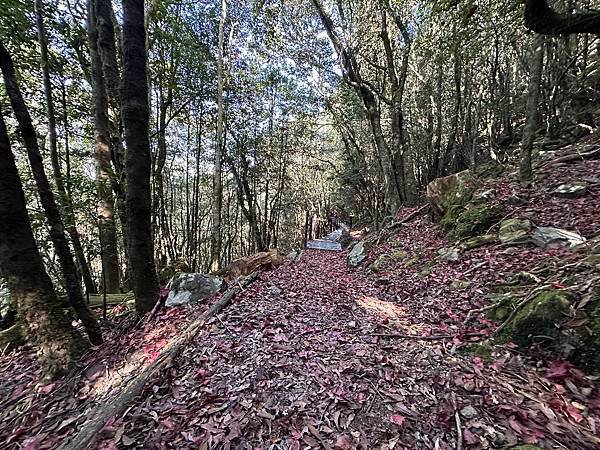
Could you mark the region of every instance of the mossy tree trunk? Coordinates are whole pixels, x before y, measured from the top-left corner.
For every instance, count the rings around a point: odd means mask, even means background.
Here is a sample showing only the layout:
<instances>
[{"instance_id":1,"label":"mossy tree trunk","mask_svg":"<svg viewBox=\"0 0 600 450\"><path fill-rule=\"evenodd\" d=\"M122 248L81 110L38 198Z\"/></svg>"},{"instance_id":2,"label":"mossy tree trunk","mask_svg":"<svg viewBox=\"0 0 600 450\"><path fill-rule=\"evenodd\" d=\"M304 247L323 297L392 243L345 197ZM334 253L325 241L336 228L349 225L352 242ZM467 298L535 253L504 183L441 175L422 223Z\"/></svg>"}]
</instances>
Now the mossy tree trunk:
<instances>
[{"instance_id":1,"label":"mossy tree trunk","mask_svg":"<svg viewBox=\"0 0 600 450\"><path fill-rule=\"evenodd\" d=\"M13 155L11 151L8 135L4 120L0 113L0 191L0 256L0 271L7 280L11 296L16 305L26 336L36 349L37 355L46 377L53 378L66 370L83 342L71 325L69 318L62 311L51 281L45 269L34 239L26 209L25 198Z\"/></svg>"}]
</instances>

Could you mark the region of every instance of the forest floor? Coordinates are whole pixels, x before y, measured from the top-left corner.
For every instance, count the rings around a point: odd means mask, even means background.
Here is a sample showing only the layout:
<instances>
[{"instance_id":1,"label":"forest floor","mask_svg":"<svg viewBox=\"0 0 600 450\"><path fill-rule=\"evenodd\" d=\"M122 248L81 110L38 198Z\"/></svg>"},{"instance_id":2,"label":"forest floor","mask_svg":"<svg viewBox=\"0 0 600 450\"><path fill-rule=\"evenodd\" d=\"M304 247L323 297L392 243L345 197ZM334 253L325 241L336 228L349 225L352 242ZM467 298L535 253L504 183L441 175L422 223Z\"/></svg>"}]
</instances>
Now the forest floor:
<instances>
[{"instance_id":1,"label":"forest floor","mask_svg":"<svg viewBox=\"0 0 600 450\"><path fill-rule=\"evenodd\" d=\"M511 344L496 345L486 354L477 355L467 350L471 342L479 342L492 335L498 325L473 311L489 303L488 295L493 285L510 281L518 272L546 267L544 282L560 287L564 267L576 265L582 255L555 247L542 250L532 246L510 247L494 244L464 252L456 262L438 259L438 250L451 245L436 225L423 215L389 233L370 252L368 260L357 269L348 269L345 252L306 250L297 261L289 261L275 271L261 273L259 279L241 292L221 314L211 320L161 375L153 379L119 417L112 417L97 436L94 449L207 449L455 449L508 448L529 443L543 448L576 449L600 448L600 396L597 377L586 375L565 361L556 360L534 348L524 353ZM3 449L53 449L74 434L86 420L86 415L123 382L158 357L162 348L208 307L204 305L169 309L125 333L111 326L106 344L89 352L75 372L51 385L38 385L36 361L28 348L0 358L0 440ZM600 161L572 162L548 171L540 188L530 193L528 205L514 208L535 218L536 224L563 227L592 238L600 232L600 195L597 185L580 199L557 199L548 193L559 182L600 173ZM493 190L498 197L524 193L506 176L493 181ZM390 259L375 273L367 268L379 255L402 251L413 263ZM123 326L131 320L127 314L113 320Z\"/></svg>"}]
</instances>

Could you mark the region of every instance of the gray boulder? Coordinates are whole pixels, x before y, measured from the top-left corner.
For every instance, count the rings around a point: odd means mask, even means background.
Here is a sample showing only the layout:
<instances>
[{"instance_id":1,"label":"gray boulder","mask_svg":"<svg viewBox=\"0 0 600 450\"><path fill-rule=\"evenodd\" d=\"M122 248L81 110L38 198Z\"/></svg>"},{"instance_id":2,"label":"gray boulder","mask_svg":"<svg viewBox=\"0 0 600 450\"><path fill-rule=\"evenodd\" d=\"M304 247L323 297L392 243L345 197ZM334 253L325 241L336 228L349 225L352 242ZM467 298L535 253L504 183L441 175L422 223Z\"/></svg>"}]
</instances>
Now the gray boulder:
<instances>
[{"instance_id":1,"label":"gray boulder","mask_svg":"<svg viewBox=\"0 0 600 450\"><path fill-rule=\"evenodd\" d=\"M567 198L576 198L584 196L587 192L587 184L585 183L575 181L558 186L553 192L554 195Z\"/></svg>"},{"instance_id":2,"label":"gray boulder","mask_svg":"<svg viewBox=\"0 0 600 450\"><path fill-rule=\"evenodd\" d=\"M197 273L181 273L173 277L167 285L169 292L165 305L167 307L186 305L192 303L206 299L210 297L219 291L223 285L223 279L219 277Z\"/></svg>"},{"instance_id":3,"label":"gray boulder","mask_svg":"<svg viewBox=\"0 0 600 450\"><path fill-rule=\"evenodd\" d=\"M367 257L368 253L365 247L364 241L360 241L354 245L351 251L348 255L347 259L349 267L356 267L362 263Z\"/></svg>"},{"instance_id":4,"label":"gray boulder","mask_svg":"<svg viewBox=\"0 0 600 450\"><path fill-rule=\"evenodd\" d=\"M438 255L438 259L441 260L445 261L452 262L458 261L460 254L459 249L455 247L451 247L449 248L444 248L440 249L437 251Z\"/></svg>"},{"instance_id":5,"label":"gray boulder","mask_svg":"<svg viewBox=\"0 0 600 450\"><path fill-rule=\"evenodd\" d=\"M577 233L557 228L549 227L537 227L533 232L531 236L531 240L537 247L545 248L549 245L555 243L561 244L571 248L586 242L586 239Z\"/></svg>"}]
</instances>

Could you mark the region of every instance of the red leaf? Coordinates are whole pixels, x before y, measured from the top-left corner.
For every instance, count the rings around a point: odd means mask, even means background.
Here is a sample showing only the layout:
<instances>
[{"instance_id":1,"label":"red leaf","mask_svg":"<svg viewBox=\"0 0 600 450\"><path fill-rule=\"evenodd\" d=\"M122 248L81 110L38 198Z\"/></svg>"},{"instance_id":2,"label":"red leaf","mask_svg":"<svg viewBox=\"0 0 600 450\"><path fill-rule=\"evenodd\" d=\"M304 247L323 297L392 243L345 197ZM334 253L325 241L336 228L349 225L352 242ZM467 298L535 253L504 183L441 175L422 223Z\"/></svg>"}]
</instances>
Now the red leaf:
<instances>
[{"instance_id":1,"label":"red leaf","mask_svg":"<svg viewBox=\"0 0 600 450\"><path fill-rule=\"evenodd\" d=\"M578 409L572 406L568 406L566 409L570 416L578 423L582 421L584 419L583 418Z\"/></svg>"},{"instance_id":2,"label":"red leaf","mask_svg":"<svg viewBox=\"0 0 600 450\"><path fill-rule=\"evenodd\" d=\"M390 421L395 424L399 426L402 426L405 421L405 417L401 415L397 414L390 416Z\"/></svg>"},{"instance_id":3,"label":"red leaf","mask_svg":"<svg viewBox=\"0 0 600 450\"><path fill-rule=\"evenodd\" d=\"M546 373L546 377L550 380L561 380L565 378L569 375L569 364L564 361L553 361L549 366L549 368Z\"/></svg>"},{"instance_id":4,"label":"red leaf","mask_svg":"<svg viewBox=\"0 0 600 450\"><path fill-rule=\"evenodd\" d=\"M51 383L49 384L44 386L39 389L39 393L40 392L44 394L48 394L54 389L55 385L55 383Z\"/></svg>"},{"instance_id":5,"label":"red leaf","mask_svg":"<svg viewBox=\"0 0 600 450\"><path fill-rule=\"evenodd\" d=\"M480 441L476 435L472 433L469 429L464 429L463 432L463 437L466 443L470 445L480 444Z\"/></svg>"}]
</instances>

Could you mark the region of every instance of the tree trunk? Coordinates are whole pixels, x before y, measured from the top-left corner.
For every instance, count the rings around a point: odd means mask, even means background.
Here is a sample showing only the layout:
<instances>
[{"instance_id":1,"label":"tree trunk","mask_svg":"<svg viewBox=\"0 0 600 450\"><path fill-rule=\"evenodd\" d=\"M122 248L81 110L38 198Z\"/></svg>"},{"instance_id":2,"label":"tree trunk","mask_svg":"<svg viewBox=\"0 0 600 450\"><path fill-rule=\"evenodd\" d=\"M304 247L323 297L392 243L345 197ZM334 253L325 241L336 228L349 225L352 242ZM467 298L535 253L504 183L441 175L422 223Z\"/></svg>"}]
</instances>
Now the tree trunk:
<instances>
[{"instance_id":1,"label":"tree trunk","mask_svg":"<svg viewBox=\"0 0 600 450\"><path fill-rule=\"evenodd\" d=\"M4 45L0 41L0 65L4 78L6 91L8 95L17 120L20 133L25 143L32 172L37 188L41 203L48 220L50 237L54 245L65 281L67 292L71 305L81 320L92 343L97 344L102 342L101 331L95 317L84 300L79 282L75 264L66 239L64 225L46 175L36 135L29 112L21 94L16 78L14 67L10 56Z\"/></svg>"},{"instance_id":2,"label":"tree trunk","mask_svg":"<svg viewBox=\"0 0 600 450\"><path fill-rule=\"evenodd\" d=\"M219 269L221 248L221 220L222 198L222 163L224 118L223 95L224 73L224 61L223 63L225 25L227 18L227 0L221 0L221 15L219 24L217 69L218 87L218 95L217 99L218 105L217 130L217 134L214 163L213 195L214 199L212 217L211 248L211 259L210 270L215 271Z\"/></svg>"},{"instance_id":3,"label":"tree trunk","mask_svg":"<svg viewBox=\"0 0 600 450\"><path fill-rule=\"evenodd\" d=\"M11 297L16 306L28 339L34 346L45 377L54 378L67 370L77 353L83 349L83 342L72 326L59 305L51 280L46 272L34 238L27 213L24 193L10 145L4 118L0 115L0 200L0 271L7 281Z\"/></svg>"},{"instance_id":4,"label":"tree trunk","mask_svg":"<svg viewBox=\"0 0 600 450\"><path fill-rule=\"evenodd\" d=\"M542 73L543 69L543 55L544 37L541 35L536 35L533 40L530 57L530 76L528 88L528 92L526 114L526 121L521 148L520 157L519 173L521 182L527 185L531 183L532 177L532 149L537 129L538 115L538 105L540 94Z\"/></svg>"},{"instance_id":5,"label":"tree trunk","mask_svg":"<svg viewBox=\"0 0 600 450\"><path fill-rule=\"evenodd\" d=\"M154 262L154 249L151 225L151 188L150 184L151 164L151 157L149 139L149 115L147 65L146 32L144 24L144 0L123 0L123 75L121 89L122 112L125 131L126 155L125 167L127 183L126 197L127 201L128 239L131 278L138 313L143 313L151 310L158 299L159 288L158 279Z\"/></svg>"},{"instance_id":6,"label":"tree trunk","mask_svg":"<svg viewBox=\"0 0 600 450\"><path fill-rule=\"evenodd\" d=\"M41 0L36 0L35 5L38 36L40 46L41 64L43 76L43 81L46 104L46 110L48 118L48 130L50 149L50 157L53 170L53 175L61 204L67 232L71 238L76 257L84 282L87 292L92 293L96 293L97 289L91 275L91 271L85 256L78 231L75 225L74 214L74 210L71 198L66 188L63 180L61 167L59 159L56 129L56 118L54 106L50 76L46 32L43 20L43 4Z\"/></svg>"},{"instance_id":7,"label":"tree trunk","mask_svg":"<svg viewBox=\"0 0 600 450\"><path fill-rule=\"evenodd\" d=\"M104 88L111 114L108 114L108 126L110 142L110 158L113 164L114 171L110 177L115 198L114 204L121 227L126 266L128 269L127 215L126 210L124 160L125 156L123 141L122 107L120 93L121 76L119 72L118 53L116 44L119 40L119 32L111 0L92 0L94 4L95 22L95 27L97 34L97 50L101 63L101 72L104 76L103 80Z\"/></svg>"},{"instance_id":8,"label":"tree trunk","mask_svg":"<svg viewBox=\"0 0 600 450\"><path fill-rule=\"evenodd\" d=\"M120 278L116 229L114 214L114 199L111 184L112 171L111 162L110 131L108 113L108 101L105 81L102 71L102 66L98 48L98 35L94 10L93 0L88 3L88 37L90 49L91 70L95 136L94 155L96 170L96 188L98 200L97 207L97 216L101 251L102 273L103 280L102 287L108 293L118 293L120 289Z\"/></svg>"}]
</instances>

